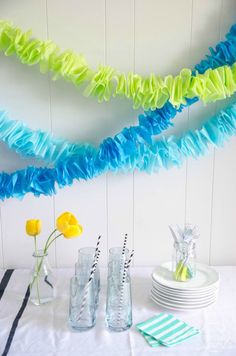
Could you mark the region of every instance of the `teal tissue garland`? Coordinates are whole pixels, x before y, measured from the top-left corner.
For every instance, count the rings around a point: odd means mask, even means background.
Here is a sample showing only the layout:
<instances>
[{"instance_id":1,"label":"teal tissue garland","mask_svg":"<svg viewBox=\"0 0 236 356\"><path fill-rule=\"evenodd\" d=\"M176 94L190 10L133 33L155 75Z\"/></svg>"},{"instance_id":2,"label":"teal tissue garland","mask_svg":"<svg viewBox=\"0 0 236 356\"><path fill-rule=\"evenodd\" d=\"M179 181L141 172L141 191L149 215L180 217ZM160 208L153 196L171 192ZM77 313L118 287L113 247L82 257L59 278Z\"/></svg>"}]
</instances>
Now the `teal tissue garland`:
<instances>
[{"instance_id":1,"label":"teal tissue garland","mask_svg":"<svg viewBox=\"0 0 236 356\"><path fill-rule=\"evenodd\" d=\"M56 139L49 133L41 130L33 131L21 122L10 120L5 112L0 112L0 139L9 146L10 149L14 150L19 154L23 156L37 158L45 161L45 162L54 164L59 161L67 158L71 155L82 153L83 149L87 149L90 145L86 144L74 144L62 139ZM183 108L191 105L196 102L199 98L187 99L187 105L181 105L179 109L174 108L168 101L162 109L150 110L139 116L139 125L126 128L120 132L120 136L125 136L129 135L140 141L144 140L151 144L151 136L159 134L163 131L172 126L171 120L175 117L177 113L182 111ZM232 65L236 59L236 25L233 25L226 36L226 40L218 43L215 49L210 48L210 55L207 55L205 59L195 66L195 70L193 74L197 72L203 73L210 68L215 68L225 64Z\"/></svg>"},{"instance_id":2,"label":"teal tissue garland","mask_svg":"<svg viewBox=\"0 0 236 356\"><path fill-rule=\"evenodd\" d=\"M0 176L1 181L0 190L0 199L8 198L12 196L22 198L28 191L36 195L44 194L49 195L55 193L55 182L61 187L72 184L73 179L89 179L108 170L127 169L140 168L138 169L151 171L159 166L167 167L171 160L161 158L160 152L171 153L176 142L183 148L183 152L178 156L187 156L188 146L185 141L193 139L190 134L183 137L182 141L175 141L172 137L167 140L163 139L153 145L152 136L158 134L172 125L170 121L179 111L197 101L197 97L187 101L187 105L182 105L178 110L168 103L161 109L150 110L139 116L139 125L124 129L113 138L106 138L97 150L94 146L73 144L61 139L56 139L48 133L40 130L32 131L20 122L9 120L4 112L0 112L0 138L12 149L23 156L36 157L51 163L59 163L55 168L36 168L32 167L9 174L3 172ZM226 36L227 40L218 44L215 49L210 48L210 55L194 68L200 73L204 73L208 68L216 68L221 65L227 64L231 65L236 60L236 26L234 25ZM196 150L196 156L203 154L203 142L200 151ZM207 144L213 143L217 145L217 142L206 140ZM60 164L60 160L66 163L64 167ZM234 133L226 134L225 139ZM170 144L169 152L165 146ZM172 161L179 165L178 159ZM196 149L197 145L193 145L192 150ZM155 151L159 151L159 159ZM126 156L133 152L131 157ZM203 132L204 126L199 132ZM136 146L138 148L135 155ZM94 162L95 166L91 167ZM158 159L158 163L154 161Z\"/></svg>"},{"instance_id":3,"label":"teal tissue garland","mask_svg":"<svg viewBox=\"0 0 236 356\"><path fill-rule=\"evenodd\" d=\"M22 198L27 193L32 193L36 196L54 194L56 184L61 188L72 184L74 179L79 180L85 180L93 178L102 174L109 170L114 171L121 169L128 171L136 169L150 172L157 171L161 168L169 168L173 166L180 166L186 158L190 157L197 158L206 153L211 145L216 146L222 146L231 136L236 135L236 104L233 104L206 122L201 129L190 131L179 137L175 136L171 136L149 144L146 142L130 142L129 135L120 137L117 134L113 140L108 138L102 143L98 149L88 146L83 153L76 154L69 157L62 162L61 161L53 168L41 168L29 167L11 174L3 173L0 174L0 200L12 197Z\"/></svg>"}]
</instances>

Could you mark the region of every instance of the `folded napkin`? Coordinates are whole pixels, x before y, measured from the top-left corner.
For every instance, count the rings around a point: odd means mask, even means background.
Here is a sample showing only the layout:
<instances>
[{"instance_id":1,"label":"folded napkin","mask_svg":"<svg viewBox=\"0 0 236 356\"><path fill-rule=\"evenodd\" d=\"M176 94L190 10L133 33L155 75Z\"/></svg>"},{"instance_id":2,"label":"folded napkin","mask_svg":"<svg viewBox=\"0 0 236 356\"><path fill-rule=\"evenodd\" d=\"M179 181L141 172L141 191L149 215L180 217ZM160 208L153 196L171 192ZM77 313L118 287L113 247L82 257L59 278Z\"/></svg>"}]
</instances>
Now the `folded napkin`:
<instances>
[{"instance_id":1,"label":"folded napkin","mask_svg":"<svg viewBox=\"0 0 236 356\"><path fill-rule=\"evenodd\" d=\"M153 347L164 346L169 347L180 343L186 340L199 333L199 330L195 328L190 326L184 322L174 317L173 315L164 313L160 313L160 314L149 319L143 322L136 325L138 330L145 338L149 345Z\"/></svg>"}]
</instances>

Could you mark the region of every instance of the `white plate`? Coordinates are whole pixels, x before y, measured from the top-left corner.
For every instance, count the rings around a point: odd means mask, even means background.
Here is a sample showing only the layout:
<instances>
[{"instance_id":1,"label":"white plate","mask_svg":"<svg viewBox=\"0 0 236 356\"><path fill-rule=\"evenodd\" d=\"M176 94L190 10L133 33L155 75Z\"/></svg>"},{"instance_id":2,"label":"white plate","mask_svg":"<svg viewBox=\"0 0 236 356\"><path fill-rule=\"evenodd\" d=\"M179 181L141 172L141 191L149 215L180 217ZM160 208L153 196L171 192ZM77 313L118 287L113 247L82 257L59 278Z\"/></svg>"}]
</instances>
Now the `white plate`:
<instances>
[{"instance_id":1,"label":"white plate","mask_svg":"<svg viewBox=\"0 0 236 356\"><path fill-rule=\"evenodd\" d=\"M161 303L161 302L156 300L152 297L151 296L151 300L158 305L166 309L168 309L178 311L183 311L181 312L185 311L186 312L191 311L204 309L215 304L215 302L210 303L209 305L205 305L204 307L186 308L182 308L175 306L170 306L163 304L165 303Z\"/></svg>"},{"instance_id":2,"label":"white plate","mask_svg":"<svg viewBox=\"0 0 236 356\"><path fill-rule=\"evenodd\" d=\"M211 288L201 291L195 290L191 291L179 290L174 289L163 286L153 281L152 285L155 289L167 294L171 296L185 297L188 298L194 297L199 298L207 296L218 292L218 287L215 287Z\"/></svg>"},{"instance_id":3,"label":"white plate","mask_svg":"<svg viewBox=\"0 0 236 356\"><path fill-rule=\"evenodd\" d=\"M194 307L192 306L188 306L182 307L184 306L175 305L167 303L161 301L157 298L156 297L151 295L151 297L152 301L161 306L165 308L174 310L183 311L189 311L193 310L202 309L206 308L212 305L216 302L216 300L212 300L209 304L207 304L200 306L199 305Z\"/></svg>"},{"instance_id":4,"label":"white plate","mask_svg":"<svg viewBox=\"0 0 236 356\"><path fill-rule=\"evenodd\" d=\"M188 292L180 290L180 291L175 289L167 288L164 287L155 283L152 284L153 288L154 288L166 294L174 297L185 298L202 298L206 297L210 295L218 292L218 288L213 288L208 290L204 292L199 293L197 292L193 292L193 291L188 293Z\"/></svg>"},{"instance_id":5,"label":"white plate","mask_svg":"<svg viewBox=\"0 0 236 356\"><path fill-rule=\"evenodd\" d=\"M184 305L200 305L205 304L212 301L212 300L216 299L217 296L215 295L202 299L198 300L200 299L177 299L171 298L158 292L154 290L151 290L151 294L153 295L164 302L167 302L171 304Z\"/></svg>"},{"instance_id":6,"label":"white plate","mask_svg":"<svg viewBox=\"0 0 236 356\"><path fill-rule=\"evenodd\" d=\"M151 299L157 303L169 308L175 308L181 310L186 310L201 309L206 307L216 302L216 299L210 300L212 301L207 302L204 304L195 304L189 305L177 304L171 303L164 301L163 300L152 295L151 294Z\"/></svg>"},{"instance_id":7,"label":"white plate","mask_svg":"<svg viewBox=\"0 0 236 356\"><path fill-rule=\"evenodd\" d=\"M172 294L167 291L159 289L154 286L152 286L152 290L166 297L171 299L182 300L203 300L209 298L218 294L218 291L216 291L203 295L188 295Z\"/></svg>"},{"instance_id":8,"label":"white plate","mask_svg":"<svg viewBox=\"0 0 236 356\"><path fill-rule=\"evenodd\" d=\"M198 263L196 269L196 273L195 277L188 281L184 282L180 282L173 280L173 274L171 270L171 262L166 262L159 266L153 271L152 275L152 279L161 285L172 289L190 291L205 291L214 286L217 286L219 281L219 276L217 272L212 268L206 265Z\"/></svg>"},{"instance_id":9,"label":"white plate","mask_svg":"<svg viewBox=\"0 0 236 356\"><path fill-rule=\"evenodd\" d=\"M155 290L152 289L151 291L153 295L160 296L163 300L164 301L169 301L175 303L192 304L199 304L204 303L211 300L216 298L217 296L217 294L214 294L208 297L199 299L195 298L188 299L180 298L173 298L160 293Z\"/></svg>"}]
</instances>

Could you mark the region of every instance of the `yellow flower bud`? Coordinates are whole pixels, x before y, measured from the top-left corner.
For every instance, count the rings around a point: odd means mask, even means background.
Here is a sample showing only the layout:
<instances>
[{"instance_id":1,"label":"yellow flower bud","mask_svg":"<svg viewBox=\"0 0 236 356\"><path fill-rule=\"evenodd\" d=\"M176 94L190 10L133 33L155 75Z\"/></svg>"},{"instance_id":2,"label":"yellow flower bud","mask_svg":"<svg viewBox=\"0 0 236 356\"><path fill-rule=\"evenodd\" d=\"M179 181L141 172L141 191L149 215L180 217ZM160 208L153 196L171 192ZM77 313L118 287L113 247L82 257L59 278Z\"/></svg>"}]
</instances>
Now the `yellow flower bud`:
<instances>
[{"instance_id":1,"label":"yellow flower bud","mask_svg":"<svg viewBox=\"0 0 236 356\"><path fill-rule=\"evenodd\" d=\"M35 219L31 219L26 221L26 233L30 236L35 236L39 234L40 234L41 230L42 223L41 220Z\"/></svg>"},{"instance_id":2,"label":"yellow flower bud","mask_svg":"<svg viewBox=\"0 0 236 356\"><path fill-rule=\"evenodd\" d=\"M82 234L83 230L82 226L78 223L78 221L75 216L71 213L69 212L65 212L58 217L56 223L57 230L63 234L65 238L71 238L79 236Z\"/></svg>"}]
</instances>

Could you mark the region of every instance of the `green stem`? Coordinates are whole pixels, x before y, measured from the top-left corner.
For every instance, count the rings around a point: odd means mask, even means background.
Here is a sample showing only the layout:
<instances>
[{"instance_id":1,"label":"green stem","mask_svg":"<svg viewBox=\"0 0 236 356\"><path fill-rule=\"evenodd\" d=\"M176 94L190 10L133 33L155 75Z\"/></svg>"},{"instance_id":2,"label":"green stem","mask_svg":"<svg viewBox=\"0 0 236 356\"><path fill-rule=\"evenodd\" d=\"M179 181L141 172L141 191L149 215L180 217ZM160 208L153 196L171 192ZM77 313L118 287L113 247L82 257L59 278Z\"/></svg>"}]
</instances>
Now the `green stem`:
<instances>
[{"instance_id":1,"label":"green stem","mask_svg":"<svg viewBox=\"0 0 236 356\"><path fill-rule=\"evenodd\" d=\"M58 235L49 242L51 243L48 243L50 238L52 235L56 230L53 231L53 232L49 237L45 245L45 247L43 251L44 254L46 254L50 245L60 236L62 235L62 233ZM39 268L40 269L42 265L43 259L44 256L43 256L40 263Z\"/></svg>"},{"instance_id":2,"label":"green stem","mask_svg":"<svg viewBox=\"0 0 236 356\"><path fill-rule=\"evenodd\" d=\"M59 237L63 235L62 232L60 235L59 233L56 237L52 239L48 245L46 250L44 252L46 253L52 243Z\"/></svg>"},{"instance_id":3,"label":"green stem","mask_svg":"<svg viewBox=\"0 0 236 356\"><path fill-rule=\"evenodd\" d=\"M57 230L58 229L54 229L50 235L49 236L46 242L44 249L44 252L45 254L49 246L48 245L49 241L52 236Z\"/></svg>"},{"instance_id":4,"label":"green stem","mask_svg":"<svg viewBox=\"0 0 236 356\"><path fill-rule=\"evenodd\" d=\"M59 234L59 236L58 234L55 238L54 237L48 245L47 248L44 248L44 254L46 254L50 245L60 236L63 234ZM38 272L39 272L42 266L43 261L44 257L43 255L42 257L38 268ZM49 240L49 238L45 246L46 247L47 244ZM50 238L52 235L51 233Z\"/></svg>"},{"instance_id":5,"label":"green stem","mask_svg":"<svg viewBox=\"0 0 236 356\"><path fill-rule=\"evenodd\" d=\"M39 292L38 285L38 276L41 269L44 258L44 256L43 255L39 264L38 263L38 259L37 259L36 272L37 272L36 276L34 276L33 280L31 283L30 287L31 289L33 285L36 279L37 279L37 288L39 304L40 304ZM56 231L56 228L49 236L47 240L43 251L44 255L46 254L51 244L59 237L64 234L61 233L56 236L50 241L50 239L52 236ZM35 255L37 256L37 250L36 241L36 237L34 238L35 246ZM35 257L37 258L39 257Z\"/></svg>"},{"instance_id":6,"label":"green stem","mask_svg":"<svg viewBox=\"0 0 236 356\"><path fill-rule=\"evenodd\" d=\"M37 295L38 299L38 303L41 304L40 299L39 290L38 277L40 269L39 269L37 253L38 252L37 247L37 240L35 235L34 238L34 244L36 260L36 274L37 272L36 277L35 275L31 284L31 289L33 285L35 280L36 280Z\"/></svg>"}]
</instances>

